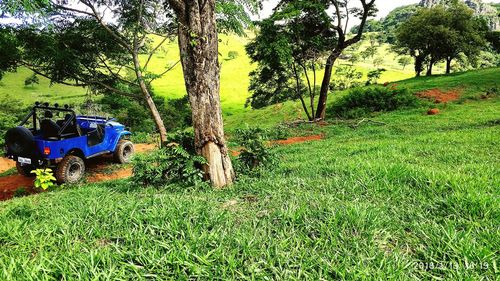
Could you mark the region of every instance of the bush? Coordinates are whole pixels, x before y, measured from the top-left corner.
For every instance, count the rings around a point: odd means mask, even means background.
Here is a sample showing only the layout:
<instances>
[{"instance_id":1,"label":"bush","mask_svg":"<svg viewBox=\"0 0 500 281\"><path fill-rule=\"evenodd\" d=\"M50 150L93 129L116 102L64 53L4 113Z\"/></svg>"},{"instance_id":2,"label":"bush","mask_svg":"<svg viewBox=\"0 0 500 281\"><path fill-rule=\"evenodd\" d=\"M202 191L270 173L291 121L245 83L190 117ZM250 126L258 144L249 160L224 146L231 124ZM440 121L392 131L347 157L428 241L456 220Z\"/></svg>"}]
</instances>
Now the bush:
<instances>
[{"instance_id":1,"label":"bush","mask_svg":"<svg viewBox=\"0 0 500 281\"><path fill-rule=\"evenodd\" d=\"M203 183L203 172L201 168L206 162L205 158L194 154L194 146L193 139L188 140L188 134L180 133L171 140L175 139L181 143L172 142L165 147L147 154L138 155L134 157L133 164L133 173L132 182L145 186L163 186L175 183L184 185L193 185L198 186ZM189 144L185 147L181 144Z\"/></svg>"},{"instance_id":2,"label":"bush","mask_svg":"<svg viewBox=\"0 0 500 281\"><path fill-rule=\"evenodd\" d=\"M42 188L40 189L46 190L55 185L56 178L54 177L53 172L51 169L47 168L48 169L37 169L30 172L36 176L34 183L35 188Z\"/></svg>"},{"instance_id":3,"label":"bush","mask_svg":"<svg viewBox=\"0 0 500 281\"><path fill-rule=\"evenodd\" d=\"M33 74L25 79L24 83L25 87L30 86L34 86L35 84L39 84L39 80L38 76L34 73Z\"/></svg>"},{"instance_id":4,"label":"bush","mask_svg":"<svg viewBox=\"0 0 500 281\"><path fill-rule=\"evenodd\" d=\"M374 112L389 111L407 107L412 107L418 105L418 99L406 89L398 89L382 87L372 87L370 88L360 88L351 90L347 95L334 102L330 109L330 115L343 118L355 118L362 117Z\"/></svg>"},{"instance_id":5,"label":"bush","mask_svg":"<svg viewBox=\"0 0 500 281\"><path fill-rule=\"evenodd\" d=\"M236 168L239 173L247 173L253 170L275 163L276 157L265 145L265 141L267 140L266 131L260 128L249 128L245 129L238 129L235 133L236 140L241 147L237 160Z\"/></svg>"},{"instance_id":6,"label":"bush","mask_svg":"<svg viewBox=\"0 0 500 281\"><path fill-rule=\"evenodd\" d=\"M236 51L229 51L228 54L228 60L232 60L236 59L239 55L240 54Z\"/></svg>"},{"instance_id":7,"label":"bush","mask_svg":"<svg viewBox=\"0 0 500 281\"><path fill-rule=\"evenodd\" d=\"M0 97L0 147L3 147L4 143L4 137L7 130L13 127L17 126L22 119L28 112L27 108L23 105L21 101L14 99L8 95Z\"/></svg>"}]
</instances>

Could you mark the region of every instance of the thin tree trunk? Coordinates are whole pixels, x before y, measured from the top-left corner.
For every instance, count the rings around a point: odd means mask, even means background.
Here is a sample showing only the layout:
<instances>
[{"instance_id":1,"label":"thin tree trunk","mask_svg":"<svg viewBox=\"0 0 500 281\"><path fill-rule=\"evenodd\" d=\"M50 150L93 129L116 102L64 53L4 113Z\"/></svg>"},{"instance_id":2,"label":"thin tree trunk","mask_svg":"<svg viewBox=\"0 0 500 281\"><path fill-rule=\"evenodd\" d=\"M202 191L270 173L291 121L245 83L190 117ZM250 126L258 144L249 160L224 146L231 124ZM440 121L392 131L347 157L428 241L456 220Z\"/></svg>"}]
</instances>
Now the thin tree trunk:
<instances>
[{"instance_id":1,"label":"thin tree trunk","mask_svg":"<svg viewBox=\"0 0 500 281\"><path fill-rule=\"evenodd\" d=\"M139 83L140 88L154 121L158 131L159 131L161 144L162 146L166 144L167 140L167 131L159 112L153 100L145 82L143 76L137 52L136 51L133 55L134 68L137 79Z\"/></svg>"},{"instance_id":2,"label":"thin tree trunk","mask_svg":"<svg viewBox=\"0 0 500 281\"><path fill-rule=\"evenodd\" d=\"M415 55L415 69L416 77L420 77L423 69L423 65L424 59L425 57L421 55L417 55L416 57Z\"/></svg>"},{"instance_id":3,"label":"thin tree trunk","mask_svg":"<svg viewBox=\"0 0 500 281\"><path fill-rule=\"evenodd\" d=\"M299 98L301 102L303 109L306 114L309 121L312 121L314 116L314 115L311 116L308 110L305 102L302 95L300 87L300 78L297 71L296 67L294 63L292 63L292 69L294 73L296 84L296 91Z\"/></svg>"},{"instance_id":4,"label":"thin tree trunk","mask_svg":"<svg viewBox=\"0 0 500 281\"><path fill-rule=\"evenodd\" d=\"M446 74L450 74L451 72L451 63L453 59L454 58L448 57L446 60Z\"/></svg>"},{"instance_id":5,"label":"thin tree trunk","mask_svg":"<svg viewBox=\"0 0 500 281\"><path fill-rule=\"evenodd\" d=\"M310 118L310 121L314 121L311 119L314 118L315 115L314 110L314 95L309 76L307 72L307 68L304 64L300 64L304 72L308 86L309 95L310 99L310 104L312 112L312 118Z\"/></svg>"},{"instance_id":6,"label":"thin tree trunk","mask_svg":"<svg viewBox=\"0 0 500 281\"><path fill-rule=\"evenodd\" d=\"M333 67L334 64L341 52L336 51L331 54L328 58L325 67L324 75L319 95L318 101L318 105L316 111L316 119L324 119L325 116L326 106L331 79Z\"/></svg>"},{"instance_id":7,"label":"thin tree trunk","mask_svg":"<svg viewBox=\"0 0 500 281\"><path fill-rule=\"evenodd\" d=\"M432 57L429 63L427 71L426 76L432 76L432 72L434 63L434 59L433 61Z\"/></svg>"},{"instance_id":8,"label":"thin tree trunk","mask_svg":"<svg viewBox=\"0 0 500 281\"><path fill-rule=\"evenodd\" d=\"M210 180L214 187L223 187L231 184L234 180L235 175L225 141L219 91L220 87L220 70L218 60L218 38L215 19L215 0L169 0L178 16L179 25L178 34L178 41L185 82L192 110L193 124L195 136L195 147L198 153L207 159L208 164L204 166L205 177Z\"/></svg>"}]
</instances>

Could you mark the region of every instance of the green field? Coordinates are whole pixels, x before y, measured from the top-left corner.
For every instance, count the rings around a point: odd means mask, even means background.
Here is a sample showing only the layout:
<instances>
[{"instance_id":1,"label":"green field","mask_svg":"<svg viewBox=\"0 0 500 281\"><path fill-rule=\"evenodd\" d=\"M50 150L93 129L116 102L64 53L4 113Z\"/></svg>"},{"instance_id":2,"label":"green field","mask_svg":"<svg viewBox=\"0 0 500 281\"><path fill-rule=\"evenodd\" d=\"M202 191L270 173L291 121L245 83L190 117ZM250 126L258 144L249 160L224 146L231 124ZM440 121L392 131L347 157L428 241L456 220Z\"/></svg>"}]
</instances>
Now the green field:
<instances>
[{"instance_id":1,"label":"green field","mask_svg":"<svg viewBox=\"0 0 500 281\"><path fill-rule=\"evenodd\" d=\"M43 280L66 279L123 280L164 279L333 280L391 279L396 280L422 279L451 280L494 280L498 278L499 220L500 153L499 98L478 99L489 88L499 86L498 68L447 76L413 79L397 82L415 92L436 87L446 89L462 87L466 100L439 106L441 114L433 116L424 115L428 106L379 114L371 119L380 123L363 123L355 129L351 126L355 121L330 120L330 126L303 125L295 130L295 134L325 134L324 140L273 148L280 158L279 164L257 177L241 176L236 184L223 190L140 188L125 180L68 187L59 190L0 203L0 280ZM229 128L244 123L272 126L293 112L295 103L288 102L278 111L279 105L259 111L250 111L227 116Z\"/></svg>"},{"instance_id":2,"label":"green field","mask_svg":"<svg viewBox=\"0 0 500 281\"><path fill-rule=\"evenodd\" d=\"M220 35L219 49L221 68L221 99L224 116L228 116L252 110L243 106L248 96L249 72L254 68L246 54L244 48L252 36L244 37L228 35ZM9 95L30 104L36 101L42 101L77 104L81 103L86 93L85 89L56 84L52 85L47 79L40 77L40 85L24 87L24 80L33 73L27 69L21 67L16 73L7 73L0 83L0 95ZM153 82L153 89L156 94L169 98L179 98L186 94L181 65L179 63L173 70L167 73L164 77ZM409 65L404 72L401 67L396 63L395 54L388 51L389 46L385 44L379 48L378 55L386 58L383 67L388 70L382 75L380 83L396 81L412 77L413 73ZM160 73L179 60L179 53L176 40L165 45L158 54L154 56L150 64L150 72ZM371 62L371 58L356 65L357 69L365 74L369 71L375 69ZM229 60L228 54L231 50L238 53L237 59ZM337 65L348 64L348 61L338 60ZM361 49L368 46L369 42L363 42ZM322 72L318 72L318 80L322 78ZM159 38L154 38L157 43ZM147 56L143 55L144 61Z\"/></svg>"}]
</instances>

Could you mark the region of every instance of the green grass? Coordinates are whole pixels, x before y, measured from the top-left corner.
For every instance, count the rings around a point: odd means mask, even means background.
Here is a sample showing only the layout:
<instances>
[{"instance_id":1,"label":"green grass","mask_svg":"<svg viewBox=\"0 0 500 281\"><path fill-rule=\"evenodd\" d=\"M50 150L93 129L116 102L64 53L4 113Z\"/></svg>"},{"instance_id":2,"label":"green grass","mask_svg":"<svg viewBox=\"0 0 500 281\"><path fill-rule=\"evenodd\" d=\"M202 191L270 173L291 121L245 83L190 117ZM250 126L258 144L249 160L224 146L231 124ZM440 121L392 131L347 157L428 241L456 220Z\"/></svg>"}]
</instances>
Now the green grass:
<instances>
[{"instance_id":1,"label":"green grass","mask_svg":"<svg viewBox=\"0 0 500 281\"><path fill-rule=\"evenodd\" d=\"M480 95L485 93L493 88L499 89L500 85L498 78L500 74L500 68L485 69L456 73L449 75L436 75L429 77L424 76L422 77L408 79L394 82L399 88L404 87L415 93L430 89L440 89L445 91L454 89L459 90L464 99L469 98L478 99ZM236 115L226 116L225 121L225 127L230 131L248 125L257 125L263 127L271 127L280 122L287 122L299 119L305 119L306 117L299 102L294 102L290 101L282 104L274 105L263 109L246 111ZM343 91L330 93L328 101L330 104L340 97L346 94L349 91Z\"/></svg>"},{"instance_id":2,"label":"green grass","mask_svg":"<svg viewBox=\"0 0 500 281\"><path fill-rule=\"evenodd\" d=\"M350 120L326 127L302 126L298 130L305 134L324 132L325 140L275 148L281 159L280 164L264 173L260 178L242 177L232 187L222 190L189 190L173 192L160 188L140 188L124 181L77 186L0 203L0 280L98 279L102 280L147 279L253 279L303 280L336 279L356 280L365 279L382 279L495 280L498 276L498 262L500 211L499 191L500 181L499 118L500 102L498 98L445 106L439 116L423 115L423 108L382 114L373 119L387 124L364 123L356 129L349 127ZM261 120L247 120L254 124Z\"/></svg>"},{"instance_id":3,"label":"green grass","mask_svg":"<svg viewBox=\"0 0 500 281\"><path fill-rule=\"evenodd\" d=\"M254 68L246 54L244 47L252 37L251 33L248 37L240 37L232 35L220 35L219 49L221 68L221 101L224 115L229 116L251 111L251 109L243 107L248 96L249 74ZM78 104L85 98L86 89L57 84L51 85L47 79L40 78L40 85L24 87L24 80L32 74L30 70L21 67L16 73L7 73L5 77L0 83L0 95L9 95L30 104L40 100L51 102ZM181 64L178 64L173 70L167 73L164 77L153 82L153 89L156 94L169 98L179 98L186 94ZM395 54L389 51L389 46L385 44L379 48L378 55L386 58L382 66L388 70L382 75L380 82L395 81L410 78L413 74L410 66L404 70L396 63ZM161 73L179 60L179 54L177 42L175 40L166 44L150 62L149 70L155 73ZM357 69L365 74L369 71L375 69L370 59L356 65ZM228 54L231 50L238 52L238 57L232 60L228 60ZM318 82L323 77L323 73L318 71ZM346 61L338 60L337 65L349 63ZM370 44L365 41L360 49L361 50ZM141 59L146 60L148 55L143 55ZM158 43L159 38L152 38Z\"/></svg>"}]
</instances>

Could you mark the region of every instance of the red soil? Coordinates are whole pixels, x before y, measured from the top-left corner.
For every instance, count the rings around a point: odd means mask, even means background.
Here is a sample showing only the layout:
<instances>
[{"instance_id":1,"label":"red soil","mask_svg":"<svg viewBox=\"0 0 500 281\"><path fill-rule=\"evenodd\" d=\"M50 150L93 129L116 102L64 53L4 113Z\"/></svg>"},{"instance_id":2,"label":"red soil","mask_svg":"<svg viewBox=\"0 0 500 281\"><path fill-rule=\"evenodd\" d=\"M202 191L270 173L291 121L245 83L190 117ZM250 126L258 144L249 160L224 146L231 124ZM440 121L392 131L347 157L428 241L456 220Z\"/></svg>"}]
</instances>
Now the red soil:
<instances>
[{"instance_id":1,"label":"red soil","mask_svg":"<svg viewBox=\"0 0 500 281\"><path fill-rule=\"evenodd\" d=\"M315 141L320 140L324 138L324 135L320 134L321 135L316 135L297 137L293 137L283 140L276 140L271 142L271 144L285 145L289 145L299 143L310 141Z\"/></svg>"},{"instance_id":2,"label":"red soil","mask_svg":"<svg viewBox=\"0 0 500 281\"><path fill-rule=\"evenodd\" d=\"M445 103L457 100L460 98L460 91L457 89L451 90L447 92L445 92L439 89L429 89L431 90L424 91L416 94L418 97L430 100L435 102L436 103Z\"/></svg>"},{"instance_id":3,"label":"red soil","mask_svg":"<svg viewBox=\"0 0 500 281\"><path fill-rule=\"evenodd\" d=\"M86 163L87 181L92 183L125 178L132 176L132 169L129 167L116 170L106 173L106 168L112 163L112 157L108 156L104 156L91 159ZM0 201L7 200L13 197L17 189L21 188L25 188L26 193L30 194L40 192L39 190L34 190L33 183L34 178L29 178L16 174L4 177L0 177ZM15 162L9 159L0 158L0 172L15 167ZM139 153L143 153L153 149L157 146L153 144L135 144L135 151Z\"/></svg>"},{"instance_id":4,"label":"red soil","mask_svg":"<svg viewBox=\"0 0 500 281\"><path fill-rule=\"evenodd\" d=\"M432 108L434 109L429 109L427 112L428 115L436 115L440 113L440 110L436 108Z\"/></svg>"},{"instance_id":5,"label":"red soil","mask_svg":"<svg viewBox=\"0 0 500 281\"><path fill-rule=\"evenodd\" d=\"M4 158L0 158L0 173L4 172L11 169L15 167L15 162L9 159Z\"/></svg>"},{"instance_id":6,"label":"red soil","mask_svg":"<svg viewBox=\"0 0 500 281\"><path fill-rule=\"evenodd\" d=\"M324 138L324 134L319 134L321 135L316 135L297 137L293 137L283 140L277 140L271 141L267 144L271 145L275 144L280 145L288 145L305 142L310 141L315 141L320 140ZM231 150L230 149L230 154L235 157L240 156L242 147L238 147Z\"/></svg>"}]
</instances>

